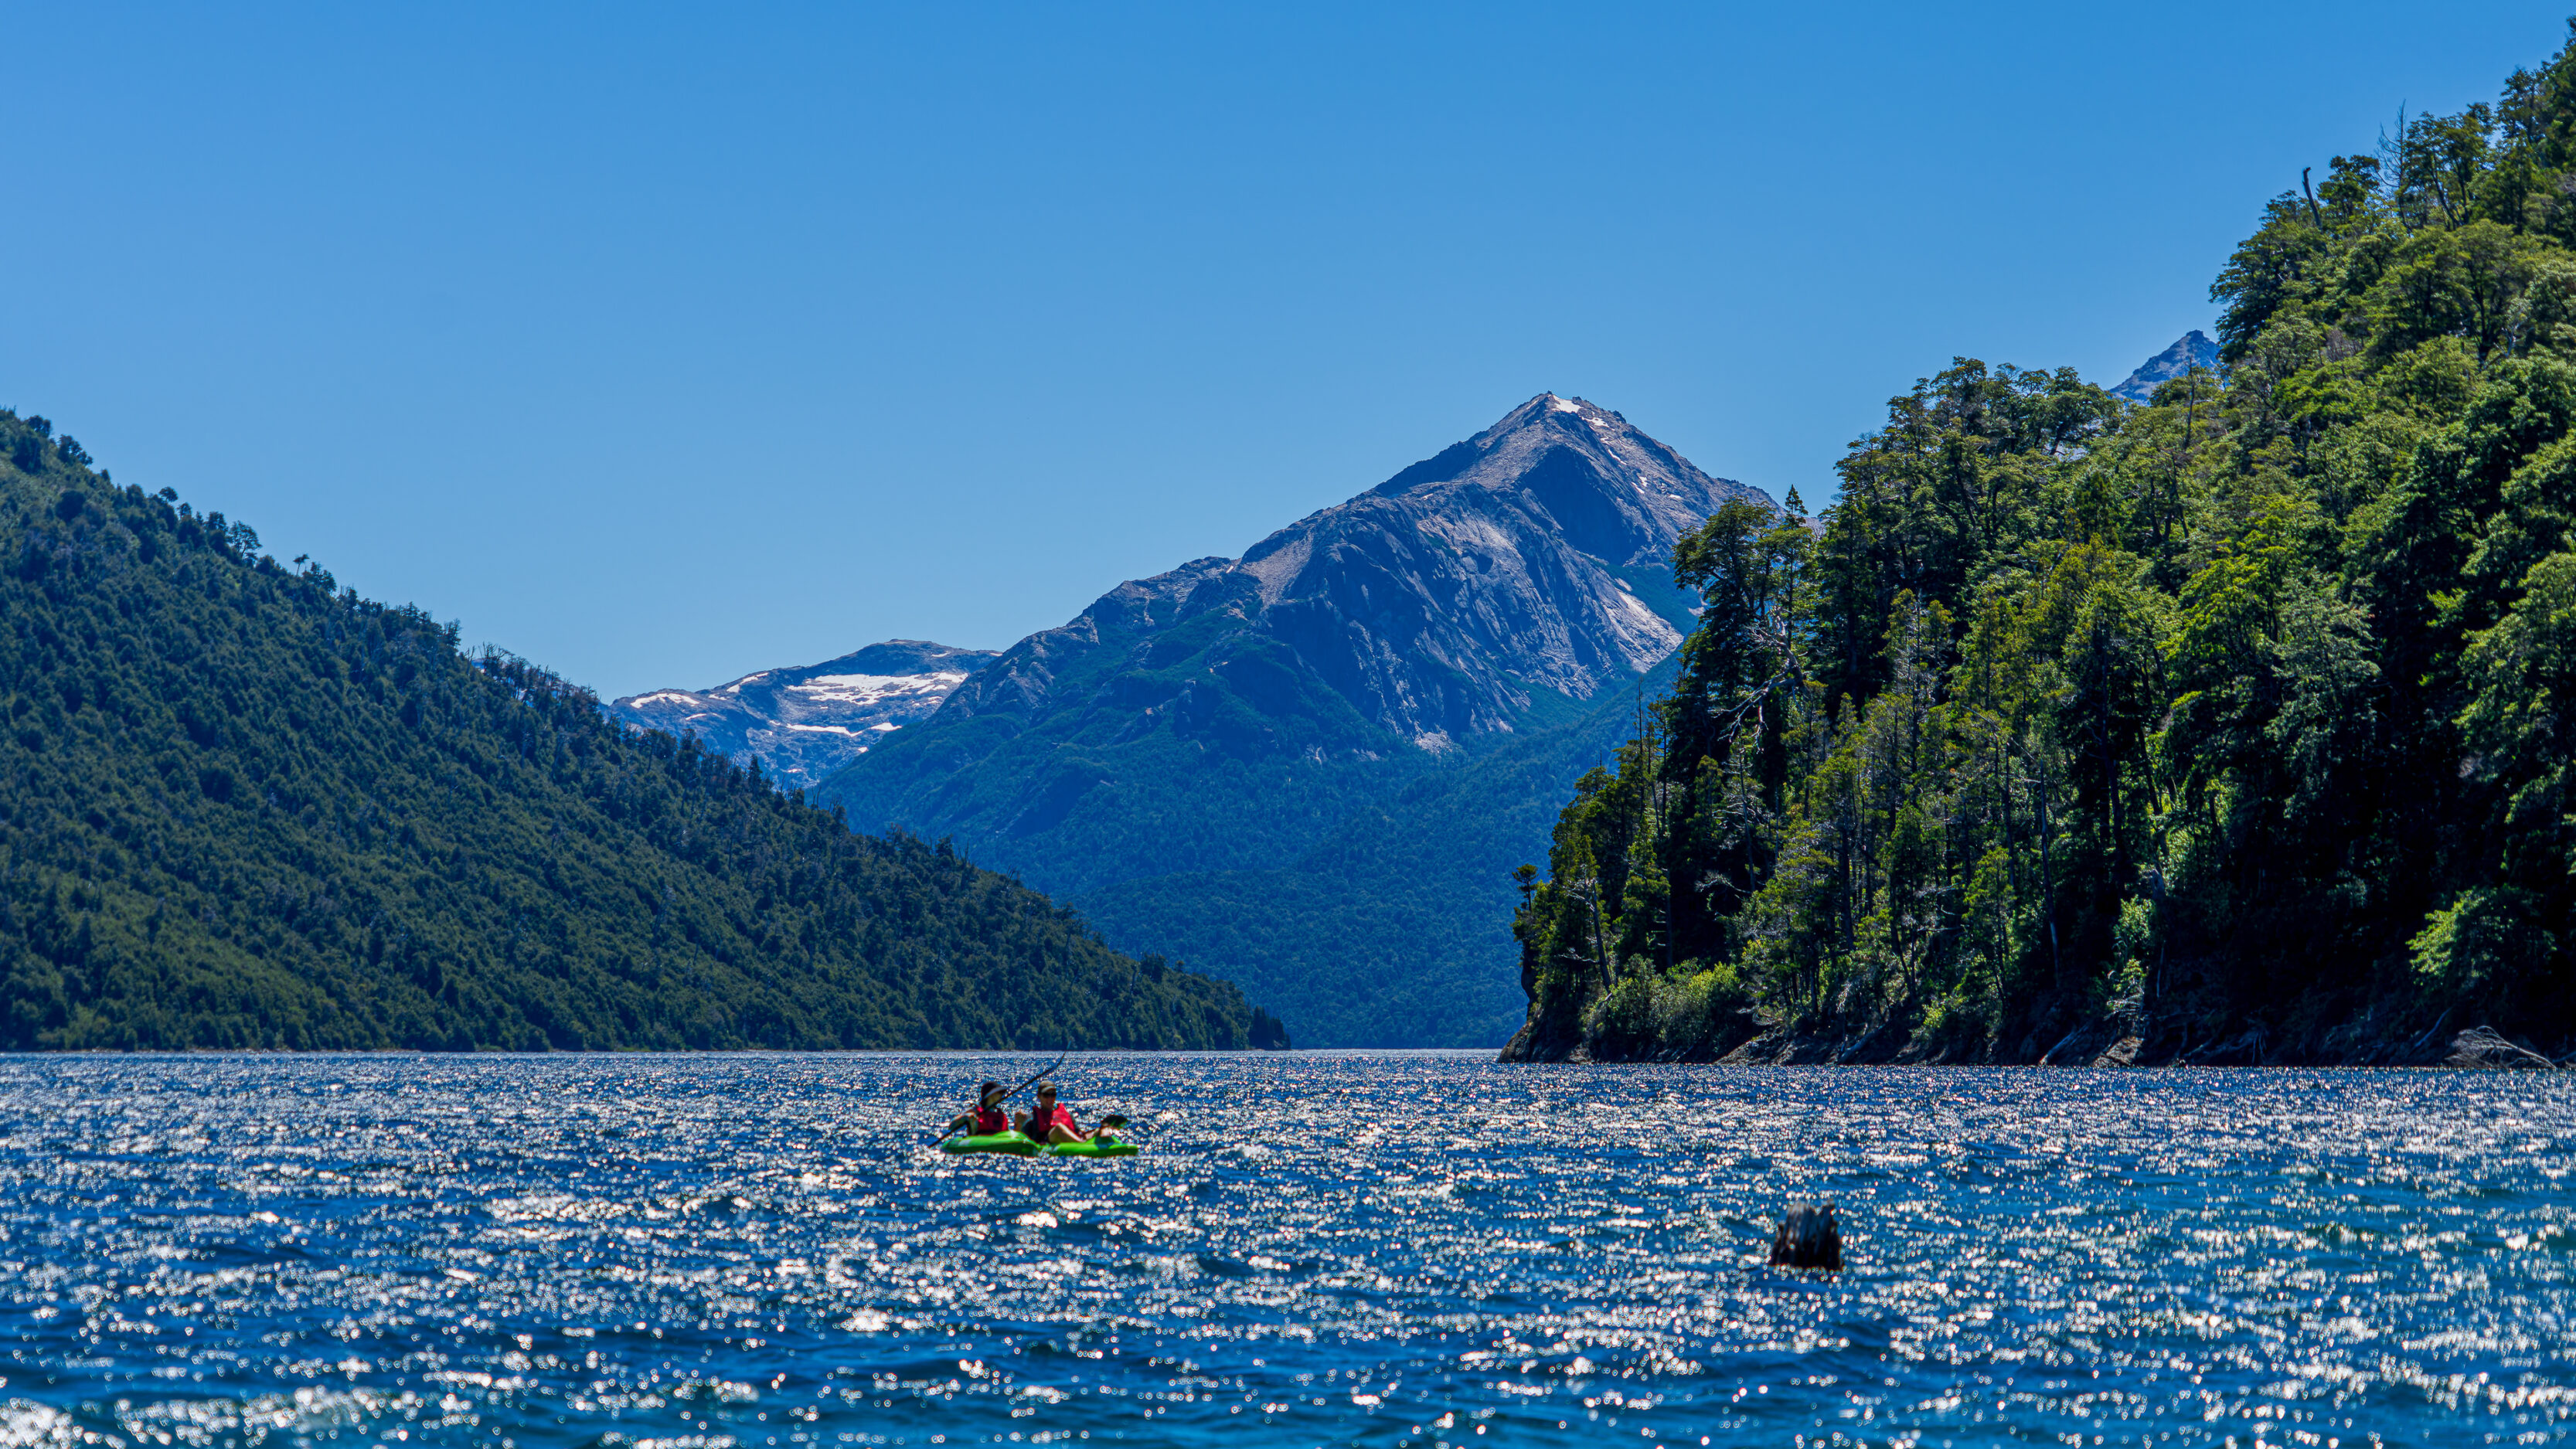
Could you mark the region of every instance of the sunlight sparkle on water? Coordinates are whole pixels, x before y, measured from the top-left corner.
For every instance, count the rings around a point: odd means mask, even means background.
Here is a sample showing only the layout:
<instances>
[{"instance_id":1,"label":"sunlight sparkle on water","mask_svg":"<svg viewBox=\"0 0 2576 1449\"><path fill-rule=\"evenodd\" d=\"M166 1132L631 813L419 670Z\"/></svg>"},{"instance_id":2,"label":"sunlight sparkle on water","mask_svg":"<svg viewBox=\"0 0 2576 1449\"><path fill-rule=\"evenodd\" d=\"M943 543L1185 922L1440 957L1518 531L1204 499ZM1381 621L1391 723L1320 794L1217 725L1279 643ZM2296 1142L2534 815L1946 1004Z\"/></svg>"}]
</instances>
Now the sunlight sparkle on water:
<instances>
[{"instance_id":1,"label":"sunlight sparkle on water","mask_svg":"<svg viewBox=\"0 0 2576 1449\"><path fill-rule=\"evenodd\" d=\"M930 1144L981 1075L1026 1076L1034 1060L928 1056L0 1058L0 1445L606 1444L671 1449L1066 1442L1351 1444L2302 1445L2549 1443L2576 1435L2575 1087L2559 1075L1499 1066L1467 1055L1075 1057L1059 1075L1072 1106L1136 1116L1148 1153L1108 1162L948 1158ZM1838 1276L1773 1273L1762 1260L1780 1206L1811 1197L1841 1203L1851 1270Z\"/></svg>"}]
</instances>

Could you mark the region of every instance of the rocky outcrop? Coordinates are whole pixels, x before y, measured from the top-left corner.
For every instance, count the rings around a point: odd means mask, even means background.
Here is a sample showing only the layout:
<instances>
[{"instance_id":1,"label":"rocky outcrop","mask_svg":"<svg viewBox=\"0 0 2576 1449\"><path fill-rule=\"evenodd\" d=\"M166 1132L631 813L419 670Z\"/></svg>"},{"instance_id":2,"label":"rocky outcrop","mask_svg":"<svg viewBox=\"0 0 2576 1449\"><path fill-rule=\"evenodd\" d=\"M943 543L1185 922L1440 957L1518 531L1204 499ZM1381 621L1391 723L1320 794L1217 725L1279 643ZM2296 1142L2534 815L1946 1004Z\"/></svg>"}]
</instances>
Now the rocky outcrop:
<instances>
[{"instance_id":1,"label":"rocky outcrop","mask_svg":"<svg viewBox=\"0 0 2576 1449\"><path fill-rule=\"evenodd\" d=\"M696 734L711 748L731 756L757 758L784 788L810 788L862 755L895 730L930 718L958 686L996 657L994 653L913 640L893 640L817 664L760 671L704 691L662 689L614 700L608 711L630 723L679 735Z\"/></svg>"},{"instance_id":2,"label":"rocky outcrop","mask_svg":"<svg viewBox=\"0 0 2576 1449\"><path fill-rule=\"evenodd\" d=\"M1771 1246L1768 1261L1771 1266L1840 1271L1844 1266L1836 1203L1800 1203L1791 1205L1785 1212Z\"/></svg>"}]
</instances>

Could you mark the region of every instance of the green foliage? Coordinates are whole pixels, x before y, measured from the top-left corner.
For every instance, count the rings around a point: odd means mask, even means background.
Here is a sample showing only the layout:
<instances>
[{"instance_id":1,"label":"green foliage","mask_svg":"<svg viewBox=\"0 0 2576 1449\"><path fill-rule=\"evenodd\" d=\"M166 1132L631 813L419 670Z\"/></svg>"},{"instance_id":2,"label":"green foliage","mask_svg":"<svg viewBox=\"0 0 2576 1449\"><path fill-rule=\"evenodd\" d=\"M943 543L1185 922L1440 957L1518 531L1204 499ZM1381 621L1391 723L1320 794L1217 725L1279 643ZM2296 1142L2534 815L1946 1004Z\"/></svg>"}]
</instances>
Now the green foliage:
<instances>
[{"instance_id":1,"label":"green foliage","mask_svg":"<svg viewBox=\"0 0 2576 1449\"><path fill-rule=\"evenodd\" d=\"M1624 692L1594 702L1567 724L1474 740L1454 756L1393 755L1415 772L1400 787L1361 801L1319 839L1254 868L1137 876L1094 891L1073 902L1114 942L1156 943L1238 983L1255 998L1288 1004L1298 1041L1311 1046L1404 1046L1496 1043L1507 1037L1523 1013L1521 994L1493 962L1512 947L1511 919L1518 898L1506 872L1547 839L1553 800L1615 745L1633 718L1633 700ZM1157 846L1147 825L1125 847L1148 859ZM1669 664L1640 684L1655 689L1672 676Z\"/></svg>"},{"instance_id":2,"label":"green foliage","mask_svg":"<svg viewBox=\"0 0 2576 1449\"><path fill-rule=\"evenodd\" d=\"M688 742L617 725L588 693L502 652L460 653L454 626L359 599L316 565L279 566L248 527L110 482L40 420L0 415L0 1045L9 1047L560 1049L1119 1046L1185 1048L1279 1044L1279 1027L1230 985L1112 952L1072 913L937 844L855 836L829 815Z\"/></svg>"},{"instance_id":3,"label":"green foliage","mask_svg":"<svg viewBox=\"0 0 2576 1449\"><path fill-rule=\"evenodd\" d=\"M2199 1042L2257 1027L2284 1052L2330 1055L2334 1023L2464 1013L2564 1042L2576 1018L2576 371L2576 43L2493 105L2406 122L2379 155L2334 158L2323 186L2276 197L2216 281L2226 377L2193 374L2132 409L2073 377L1960 362L1891 402L1886 425L1842 460L1843 495L1812 535L1722 513L1676 550L1676 577L1706 601L1682 679L1608 769L1579 782L1557 825L1550 872L1518 917L1537 1049L1642 1055L1686 1051L1697 1025L1658 1026L1679 960L1729 964L1767 1022L1887 1053L2029 1059L2107 1008L2141 1034Z\"/></svg>"},{"instance_id":4,"label":"green foliage","mask_svg":"<svg viewBox=\"0 0 2576 1449\"><path fill-rule=\"evenodd\" d=\"M1582 1033L1597 1054L1622 1059L1705 1059L1717 1045L1742 1038L1737 1020L1752 1001L1733 965L1688 963L1670 974L1655 970L1641 961L1607 991L1593 998L1583 1012Z\"/></svg>"}]
</instances>

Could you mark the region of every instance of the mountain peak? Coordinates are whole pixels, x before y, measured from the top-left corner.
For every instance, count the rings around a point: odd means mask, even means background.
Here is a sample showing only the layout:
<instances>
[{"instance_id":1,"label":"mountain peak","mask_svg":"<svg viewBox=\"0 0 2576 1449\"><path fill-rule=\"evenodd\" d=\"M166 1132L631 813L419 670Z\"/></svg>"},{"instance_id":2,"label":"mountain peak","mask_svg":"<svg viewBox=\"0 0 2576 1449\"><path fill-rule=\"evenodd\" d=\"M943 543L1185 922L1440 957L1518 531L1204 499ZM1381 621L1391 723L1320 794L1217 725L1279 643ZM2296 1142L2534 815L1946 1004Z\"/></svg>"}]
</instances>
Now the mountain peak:
<instances>
[{"instance_id":1,"label":"mountain peak","mask_svg":"<svg viewBox=\"0 0 2576 1449\"><path fill-rule=\"evenodd\" d=\"M1368 753L1398 742L1435 752L1471 735L1512 731L1521 714L1547 695L1580 701L1663 660L1689 627L1688 601L1668 585L1667 562L1674 542L1729 500L1761 495L1705 472L1610 409L1548 390L1529 398L1484 429L1361 494L1288 525L1235 558L1208 557L1112 588L1069 624L1030 636L1002 655L913 640L890 640L823 663L760 671L703 690L663 688L613 701L611 712L637 725L699 736L723 753L759 757L784 785L812 786L888 744L899 729L999 713L1031 725L1068 708L1088 719L1130 714L1135 731L1235 731L1242 749L1317 748ZM1127 677L1104 699L1085 692L1098 668ZM1320 735L1287 717L1313 706L1333 723ZM1220 684L1255 703L1241 712L1215 708Z\"/></svg>"},{"instance_id":2,"label":"mountain peak","mask_svg":"<svg viewBox=\"0 0 2576 1449\"><path fill-rule=\"evenodd\" d=\"M1553 423L1560 426L1598 425L1620 430L1627 427L1625 419L1584 399L1543 392L1511 410L1471 441L1487 441L1519 430Z\"/></svg>"},{"instance_id":3,"label":"mountain peak","mask_svg":"<svg viewBox=\"0 0 2576 1449\"><path fill-rule=\"evenodd\" d=\"M2139 404L2150 403L2156 388L2195 369L2215 369L2218 364L2218 347L2202 331L2193 329L2137 368L2121 383L2109 389L2112 394Z\"/></svg>"},{"instance_id":4,"label":"mountain peak","mask_svg":"<svg viewBox=\"0 0 2576 1449\"><path fill-rule=\"evenodd\" d=\"M895 734L820 788L860 830L898 825L1045 884L1123 919L1113 938L1190 942L1191 958L1261 975L1304 952L1301 920L1328 922L1354 998L1415 1023L1344 1040L1411 1040L1485 1010L1422 952L1470 919L1507 942L1509 863L1544 857L1552 800L1624 734L1629 687L1673 658L1699 601L1671 582L1672 546L1723 504L1760 495L1706 473L1608 408L1549 391L1377 486L1280 529L1235 559L1207 558L1111 589L1069 623L1028 636L962 683L932 719ZM1297 860L1401 860L1410 914L1341 915L1336 887L1285 870Z\"/></svg>"},{"instance_id":5,"label":"mountain peak","mask_svg":"<svg viewBox=\"0 0 2576 1449\"><path fill-rule=\"evenodd\" d=\"M1616 567L1650 561L1669 549L1671 542L1731 498L1757 495L1743 485L1708 475L1672 449L1634 427L1622 414L1585 400L1543 391L1477 434L1401 471L1368 493L1336 508L1349 509L1369 498L1437 494L1453 486L1479 487L1514 494L1533 492L1552 519L1574 536L1576 547ZM1246 556L1249 563L1273 545L1267 540ZM1621 524L1605 528L1609 512L1627 516ZM1281 538L1311 523L1311 519L1282 532Z\"/></svg>"},{"instance_id":6,"label":"mountain peak","mask_svg":"<svg viewBox=\"0 0 2576 1449\"><path fill-rule=\"evenodd\" d=\"M1385 737L1427 748L1475 734L1510 731L1540 692L1580 701L1653 666L1679 644L1689 614L1663 575L1674 542L1729 500L1760 495L1706 473L1611 410L1547 391L1515 407L1487 429L1403 470L1376 487L1279 530L1235 560L1206 559L1113 589L1071 623L1024 639L950 697L939 721L1005 713L1030 728L1060 709L1092 714L1096 700L1060 685L1102 669L1151 671L1160 682L1126 684L1114 708L1135 713L1137 731L1201 719L1239 731L1241 748L1266 749L1312 733L1286 719L1259 722L1289 701L1333 699L1334 748L1368 751ZM1196 693L1182 700L1179 661L1198 656L1215 682L1266 671L1275 701L1224 712ZM1168 633L1194 641L1188 649L1160 642Z\"/></svg>"}]
</instances>

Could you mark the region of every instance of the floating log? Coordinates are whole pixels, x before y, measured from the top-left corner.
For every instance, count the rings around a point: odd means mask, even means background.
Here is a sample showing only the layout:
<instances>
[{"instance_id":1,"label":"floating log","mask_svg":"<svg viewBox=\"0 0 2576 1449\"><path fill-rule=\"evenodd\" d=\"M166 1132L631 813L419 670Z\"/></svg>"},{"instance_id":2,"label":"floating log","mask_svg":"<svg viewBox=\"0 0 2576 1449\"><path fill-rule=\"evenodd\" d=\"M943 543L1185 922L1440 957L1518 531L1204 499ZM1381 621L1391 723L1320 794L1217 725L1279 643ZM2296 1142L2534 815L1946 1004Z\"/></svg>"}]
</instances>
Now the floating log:
<instances>
[{"instance_id":1,"label":"floating log","mask_svg":"<svg viewBox=\"0 0 2576 1449\"><path fill-rule=\"evenodd\" d=\"M2451 1053L2443 1064L2452 1067L2498 1069L2551 1069L2554 1065L2551 1059L2505 1038L2490 1026L2482 1025L2459 1033L2451 1041Z\"/></svg>"},{"instance_id":2,"label":"floating log","mask_svg":"<svg viewBox=\"0 0 2576 1449\"><path fill-rule=\"evenodd\" d=\"M1817 1268L1838 1271L1844 1266L1835 1203L1797 1203L1789 1207L1775 1235L1769 1258L1770 1265L1798 1268Z\"/></svg>"}]
</instances>

